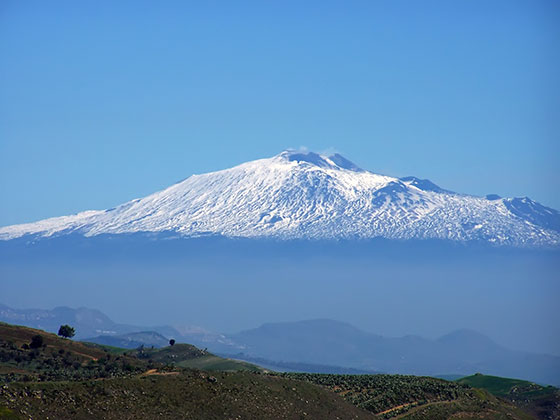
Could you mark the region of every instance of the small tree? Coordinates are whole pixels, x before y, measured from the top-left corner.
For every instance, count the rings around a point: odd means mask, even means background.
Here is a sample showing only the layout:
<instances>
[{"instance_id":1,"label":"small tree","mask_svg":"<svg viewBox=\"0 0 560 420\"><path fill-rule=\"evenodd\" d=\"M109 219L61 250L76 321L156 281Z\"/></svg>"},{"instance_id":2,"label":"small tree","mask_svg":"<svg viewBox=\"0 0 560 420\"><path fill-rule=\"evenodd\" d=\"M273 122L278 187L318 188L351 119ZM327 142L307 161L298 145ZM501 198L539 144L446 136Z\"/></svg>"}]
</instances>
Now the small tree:
<instances>
[{"instance_id":1,"label":"small tree","mask_svg":"<svg viewBox=\"0 0 560 420\"><path fill-rule=\"evenodd\" d=\"M39 335L34 335L32 338L31 342L29 345L29 347L33 349L37 349L43 346L43 341L44 343L43 336Z\"/></svg>"},{"instance_id":2,"label":"small tree","mask_svg":"<svg viewBox=\"0 0 560 420\"><path fill-rule=\"evenodd\" d=\"M175 339L170 339L169 342L170 346L173 346L175 343L176 342Z\"/></svg>"},{"instance_id":3,"label":"small tree","mask_svg":"<svg viewBox=\"0 0 560 420\"><path fill-rule=\"evenodd\" d=\"M61 325L58 332L58 335L65 338L70 338L74 336L75 334L75 329L72 327L68 325Z\"/></svg>"}]
</instances>

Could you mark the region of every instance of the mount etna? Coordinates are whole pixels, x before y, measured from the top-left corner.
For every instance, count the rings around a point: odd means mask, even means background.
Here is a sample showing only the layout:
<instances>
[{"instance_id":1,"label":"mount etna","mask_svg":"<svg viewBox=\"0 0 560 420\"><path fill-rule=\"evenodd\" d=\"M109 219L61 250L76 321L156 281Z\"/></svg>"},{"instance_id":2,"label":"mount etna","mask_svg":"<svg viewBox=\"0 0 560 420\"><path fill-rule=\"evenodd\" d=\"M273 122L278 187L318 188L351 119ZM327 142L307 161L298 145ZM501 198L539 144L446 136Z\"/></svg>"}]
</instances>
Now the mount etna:
<instances>
[{"instance_id":1,"label":"mount etna","mask_svg":"<svg viewBox=\"0 0 560 420\"><path fill-rule=\"evenodd\" d=\"M440 188L430 181L412 177L396 178L377 174L360 168L339 154L325 156L310 152L285 151L275 157L248 162L227 170L192 176L166 189L143 198L130 201L111 209L86 211L75 215L53 218L33 223L0 228L0 239L8 240L29 235L43 238L74 233L86 236L145 232L172 233L186 237L206 235L222 235L228 237L297 239L351 239L355 238L434 239L458 241L481 241L501 245L524 246L557 246L560 242L560 213L526 198L502 198L493 194L483 197L460 194Z\"/></svg>"}]
</instances>

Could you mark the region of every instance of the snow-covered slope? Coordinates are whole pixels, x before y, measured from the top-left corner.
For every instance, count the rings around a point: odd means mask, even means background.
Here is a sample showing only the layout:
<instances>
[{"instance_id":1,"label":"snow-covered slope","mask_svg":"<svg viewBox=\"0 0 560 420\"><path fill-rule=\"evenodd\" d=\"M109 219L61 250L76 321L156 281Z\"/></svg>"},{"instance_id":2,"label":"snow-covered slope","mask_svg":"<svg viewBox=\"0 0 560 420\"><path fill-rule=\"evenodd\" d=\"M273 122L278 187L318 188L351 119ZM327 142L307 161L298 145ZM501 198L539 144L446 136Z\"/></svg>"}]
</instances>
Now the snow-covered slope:
<instances>
[{"instance_id":1,"label":"snow-covered slope","mask_svg":"<svg viewBox=\"0 0 560 420\"><path fill-rule=\"evenodd\" d=\"M75 215L48 219L33 223L0 228L0 239L7 240L29 235L44 237L73 233L89 236L108 233L112 234L142 232L175 232L185 236L216 234L231 237L272 237L281 239L360 238L426 239L431 238L465 241L478 240L517 246L557 246L560 242L560 213L525 198L503 199L496 196L484 198L459 194L442 189L429 181L411 177L400 179L376 174L362 169L338 154L329 157L311 153L286 151L274 157L245 163L230 169L191 177L168 188L141 199L136 199L109 210L84 212Z\"/></svg>"}]
</instances>

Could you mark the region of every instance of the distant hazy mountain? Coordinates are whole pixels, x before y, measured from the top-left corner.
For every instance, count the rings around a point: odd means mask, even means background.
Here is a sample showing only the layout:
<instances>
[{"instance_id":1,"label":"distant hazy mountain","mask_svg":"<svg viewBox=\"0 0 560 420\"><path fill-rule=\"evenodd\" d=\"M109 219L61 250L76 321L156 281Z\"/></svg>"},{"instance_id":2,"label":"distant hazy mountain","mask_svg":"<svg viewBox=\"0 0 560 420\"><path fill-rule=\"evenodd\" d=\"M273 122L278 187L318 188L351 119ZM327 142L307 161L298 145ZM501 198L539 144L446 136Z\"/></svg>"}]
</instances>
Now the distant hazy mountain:
<instances>
[{"instance_id":1,"label":"distant hazy mountain","mask_svg":"<svg viewBox=\"0 0 560 420\"><path fill-rule=\"evenodd\" d=\"M170 232L182 236L221 235L229 237L269 237L283 239L368 238L381 237L393 239L441 239L457 241L479 241L517 246L555 246L560 244L560 213L526 198L501 198L495 195L480 197L455 193L441 188L430 181L412 177L398 178L376 174L360 168L339 154L329 156L291 151L286 151L272 158L253 161L229 169L202 175L194 175L164 190L141 199L137 199L108 210L88 211L74 215L43 220L39 222L0 228L0 239L8 240L28 235L43 237L76 233L87 236L142 232Z\"/></svg>"},{"instance_id":2,"label":"distant hazy mountain","mask_svg":"<svg viewBox=\"0 0 560 420\"><path fill-rule=\"evenodd\" d=\"M500 346L484 335L468 330L459 330L433 340L415 336L408 336L397 338L389 338L365 332L345 323L329 320L312 320L297 322L265 324L258 328L241 332L230 337L234 341L245 346L243 352L250 356L270 360L340 366L383 372L423 375L466 374L476 372L526 379L547 384L560 385L560 357L512 351Z\"/></svg>"},{"instance_id":3,"label":"distant hazy mountain","mask_svg":"<svg viewBox=\"0 0 560 420\"><path fill-rule=\"evenodd\" d=\"M79 308L75 309L67 307L58 307L51 310L39 309L14 309L0 303L0 321L17 325L22 325L47 331L57 333L60 325L68 324L74 327L76 331L76 339L82 339L101 335L106 336L116 336L133 332L140 332L152 330L167 337L181 336L176 330L168 326L155 327L137 326L116 323L100 311L94 309L84 308Z\"/></svg>"}]
</instances>

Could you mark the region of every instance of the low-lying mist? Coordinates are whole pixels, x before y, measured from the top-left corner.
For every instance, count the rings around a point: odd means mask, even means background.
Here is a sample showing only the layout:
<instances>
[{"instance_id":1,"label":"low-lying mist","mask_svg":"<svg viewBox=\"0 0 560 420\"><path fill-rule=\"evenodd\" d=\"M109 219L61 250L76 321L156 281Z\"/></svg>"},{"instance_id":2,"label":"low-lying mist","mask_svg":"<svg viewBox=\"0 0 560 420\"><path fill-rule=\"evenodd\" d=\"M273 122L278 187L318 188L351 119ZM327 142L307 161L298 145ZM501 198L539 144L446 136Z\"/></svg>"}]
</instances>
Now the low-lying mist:
<instances>
[{"instance_id":1,"label":"low-lying mist","mask_svg":"<svg viewBox=\"0 0 560 420\"><path fill-rule=\"evenodd\" d=\"M0 272L2 287L0 302L16 308L50 308L63 305L74 307L84 306L99 309L118 322L147 325L196 325L215 331L232 333L268 322L326 318L348 322L364 330L387 336L417 335L435 337L460 328L469 328L487 335L500 344L513 349L560 355L560 309L557 304L560 293L560 252L556 250L526 250L425 241L401 242L383 240L361 241L271 241L243 239L236 240L213 237L194 239L141 235L123 237L105 236L89 238L78 236L33 241L29 239L0 243Z\"/></svg>"}]
</instances>

